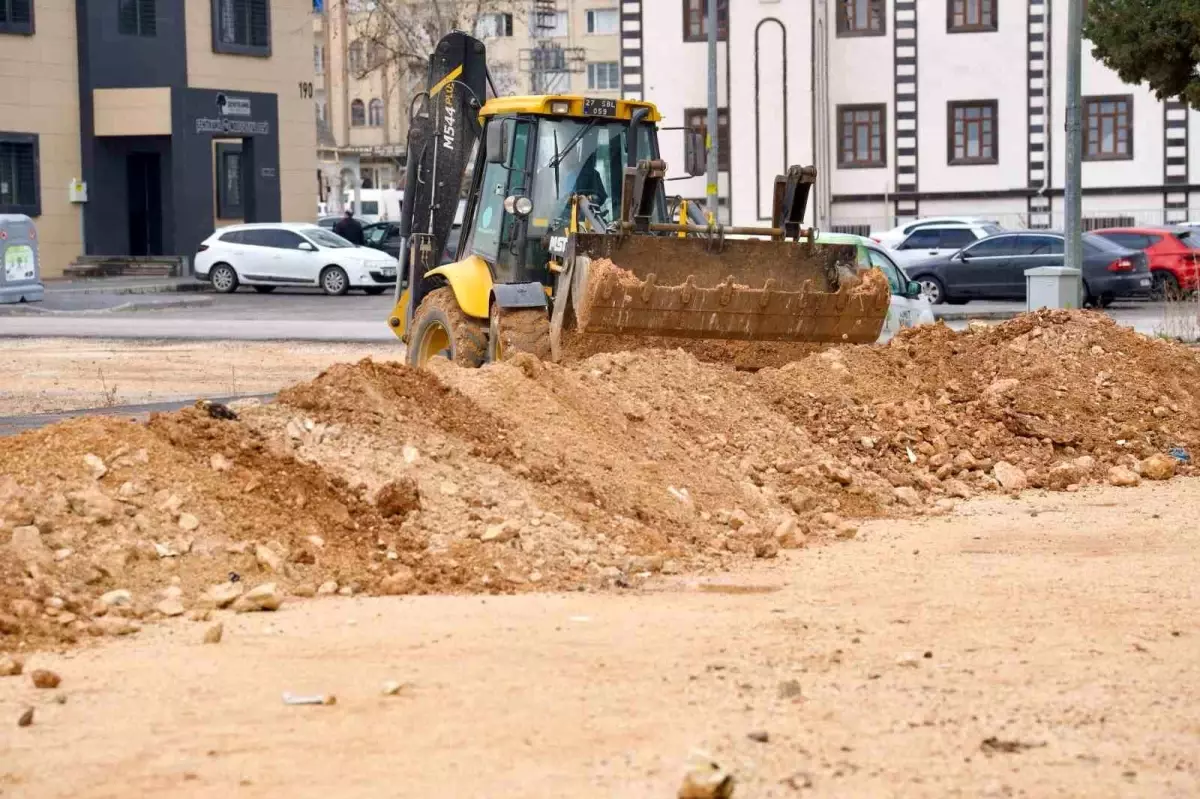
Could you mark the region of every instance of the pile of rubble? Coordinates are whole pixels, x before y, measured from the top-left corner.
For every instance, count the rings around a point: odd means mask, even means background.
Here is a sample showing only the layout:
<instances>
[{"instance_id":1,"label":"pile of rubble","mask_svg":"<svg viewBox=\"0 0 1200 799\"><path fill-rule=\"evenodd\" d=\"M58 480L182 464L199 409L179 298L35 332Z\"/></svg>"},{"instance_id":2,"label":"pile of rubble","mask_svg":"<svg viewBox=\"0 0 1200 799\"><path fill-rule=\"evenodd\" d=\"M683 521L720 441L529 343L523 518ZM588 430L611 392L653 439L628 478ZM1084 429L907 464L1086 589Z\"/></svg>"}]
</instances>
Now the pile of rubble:
<instances>
[{"instance_id":1,"label":"pile of rubble","mask_svg":"<svg viewBox=\"0 0 1200 799\"><path fill-rule=\"evenodd\" d=\"M313 381L284 390L275 404L239 407L236 420L197 409L155 416L147 425L103 417L79 419L6 440L0 452L0 649L135 631L144 620L183 615L206 620L214 610L272 611L289 595L445 592L500 592L636 585L649 574L725 568L733 561L856 535L855 519L945 510L955 501L989 491L1072 490L1094 483L1129 484L1193 472L1187 454L1200 444L1200 361L1185 347L1139 336L1093 313L1041 312L990 328L957 333L938 326L907 331L882 347L841 347L755 374L703 363L677 350L600 354L564 367L525 358L476 371L441 363L425 372L371 360L332 367Z\"/></svg>"}]
</instances>

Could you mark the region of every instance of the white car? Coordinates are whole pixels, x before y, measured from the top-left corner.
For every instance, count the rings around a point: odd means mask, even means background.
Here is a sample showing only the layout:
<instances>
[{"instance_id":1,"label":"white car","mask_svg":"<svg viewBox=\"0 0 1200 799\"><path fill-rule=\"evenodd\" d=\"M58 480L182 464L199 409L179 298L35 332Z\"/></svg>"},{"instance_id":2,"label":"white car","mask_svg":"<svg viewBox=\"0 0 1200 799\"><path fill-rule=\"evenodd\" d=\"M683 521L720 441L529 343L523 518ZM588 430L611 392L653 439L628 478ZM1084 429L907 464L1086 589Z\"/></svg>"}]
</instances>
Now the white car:
<instances>
[{"instance_id":1,"label":"white car","mask_svg":"<svg viewBox=\"0 0 1200 799\"><path fill-rule=\"evenodd\" d=\"M942 216L938 217L928 217L912 221L881 233L872 233L869 238L886 248L893 249L909 237L912 232L920 228L929 226L949 223L968 224L987 224L1000 226L996 221L976 216Z\"/></svg>"},{"instance_id":2,"label":"white car","mask_svg":"<svg viewBox=\"0 0 1200 799\"><path fill-rule=\"evenodd\" d=\"M980 239L1002 232L1003 228L990 223L937 223L922 226L914 230L901 242L888 250L895 261L902 265L907 266L929 259L951 255Z\"/></svg>"},{"instance_id":3,"label":"white car","mask_svg":"<svg viewBox=\"0 0 1200 799\"><path fill-rule=\"evenodd\" d=\"M321 287L328 295L344 295L351 289L361 289L370 294L380 294L395 286L398 264L397 259L380 250L357 246L328 230L311 223L257 223L221 228L203 242L194 260L196 278L210 281L217 292L232 293L243 283L262 293L273 291L278 286Z\"/></svg>"},{"instance_id":4,"label":"white car","mask_svg":"<svg viewBox=\"0 0 1200 799\"><path fill-rule=\"evenodd\" d=\"M818 235L817 244L852 245L858 248L858 267L864 270L877 266L888 279L891 294L887 316L879 340L881 342L888 340L903 328L935 323L935 319L930 302L919 297L920 286L909 279L908 274L891 258L892 254L871 240L854 234L828 233L823 232Z\"/></svg>"}]
</instances>

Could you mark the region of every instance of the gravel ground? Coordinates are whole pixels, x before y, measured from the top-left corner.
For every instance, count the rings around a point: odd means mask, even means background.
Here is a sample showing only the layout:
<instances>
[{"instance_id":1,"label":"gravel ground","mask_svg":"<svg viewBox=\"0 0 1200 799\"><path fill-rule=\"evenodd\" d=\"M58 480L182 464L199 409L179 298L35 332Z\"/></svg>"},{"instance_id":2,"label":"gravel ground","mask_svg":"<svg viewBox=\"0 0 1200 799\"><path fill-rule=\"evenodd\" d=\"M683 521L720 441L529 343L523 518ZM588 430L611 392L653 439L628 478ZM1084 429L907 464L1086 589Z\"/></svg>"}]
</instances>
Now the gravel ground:
<instances>
[{"instance_id":1,"label":"gravel ground","mask_svg":"<svg viewBox=\"0 0 1200 799\"><path fill-rule=\"evenodd\" d=\"M276 614L227 615L221 644L200 644L207 623L172 622L64 655L31 654L25 669L52 668L64 679L58 690L36 690L27 676L0 679L0 795L28 797L376 797L381 796L674 797L690 750L701 748L737 778L736 796L1193 796L1200 792L1200 608L1195 587L1200 537L1191 509L1200 501L1200 482L1182 479L1158 485L976 500L949 517L866 523L855 541L804 550L707 582L661 577L638 593L291 600ZM280 696L285 692L336 694L331 707L286 707ZM382 696L379 686L389 679L406 683L397 696ZM33 724L19 729L16 719L32 706Z\"/></svg>"}]
</instances>

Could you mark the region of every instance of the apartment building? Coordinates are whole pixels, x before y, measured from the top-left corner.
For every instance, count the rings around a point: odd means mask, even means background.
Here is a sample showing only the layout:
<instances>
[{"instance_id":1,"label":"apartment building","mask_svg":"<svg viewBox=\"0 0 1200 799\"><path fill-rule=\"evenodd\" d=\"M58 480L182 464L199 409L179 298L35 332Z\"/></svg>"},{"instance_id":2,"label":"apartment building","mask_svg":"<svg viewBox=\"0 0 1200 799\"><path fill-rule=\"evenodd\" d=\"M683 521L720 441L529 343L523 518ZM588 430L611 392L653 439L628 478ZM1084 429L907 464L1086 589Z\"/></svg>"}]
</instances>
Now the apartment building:
<instances>
[{"instance_id":1,"label":"apartment building","mask_svg":"<svg viewBox=\"0 0 1200 799\"><path fill-rule=\"evenodd\" d=\"M1011 225L1060 226L1063 220L1067 0L789 0L719 0L722 195L734 223L752 224L770 217L772 179L789 163L816 164L820 178L810 219L820 227L863 232L920 215L979 212ZM1187 218L1191 204L1200 200L1200 159L1192 159L1200 132L1196 114L1177 101L1161 102L1146 87L1128 85L1092 57L1085 41L1083 70L1084 118L1083 208L1089 224L1174 222ZM705 0L621 0L624 93L659 103L666 124L704 124L694 113L706 103ZM687 197L704 197L703 178L671 184ZM682 146L664 138L667 162L682 163Z\"/></svg>"},{"instance_id":2,"label":"apartment building","mask_svg":"<svg viewBox=\"0 0 1200 799\"><path fill-rule=\"evenodd\" d=\"M407 157L405 149L408 110L414 95L424 89L424 76L411 74L386 56L375 66L363 32L373 10L372 4L361 0L325 0L314 3L313 31L314 91L318 132L322 196L331 211L343 207L338 197L357 186L364 188L396 188L402 185ZM590 95L619 97L620 89L618 0L500 0L479 5L482 10L474 20L474 33L486 43L488 64L500 94L586 92ZM417 3L413 14L421 13Z\"/></svg>"},{"instance_id":3,"label":"apartment building","mask_svg":"<svg viewBox=\"0 0 1200 799\"><path fill-rule=\"evenodd\" d=\"M229 222L311 218L314 140L311 100L303 95L312 70L307 32L294 23L310 12L305 0L39 0L0 0L0 213L26 213L37 222L44 276L55 277L80 254L103 256L192 255L215 226Z\"/></svg>"}]
</instances>

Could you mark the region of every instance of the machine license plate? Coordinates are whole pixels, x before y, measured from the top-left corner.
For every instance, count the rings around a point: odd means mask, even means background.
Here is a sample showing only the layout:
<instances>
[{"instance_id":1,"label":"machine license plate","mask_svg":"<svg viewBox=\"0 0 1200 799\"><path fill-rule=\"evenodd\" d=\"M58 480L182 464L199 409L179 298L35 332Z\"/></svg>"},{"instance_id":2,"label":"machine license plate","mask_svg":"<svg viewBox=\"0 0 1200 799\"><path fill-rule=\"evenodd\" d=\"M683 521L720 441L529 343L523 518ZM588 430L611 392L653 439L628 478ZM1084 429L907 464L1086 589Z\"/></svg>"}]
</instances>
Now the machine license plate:
<instances>
[{"instance_id":1,"label":"machine license plate","mask_svg":"<svg viewBox=\"0 0 1200 799\"><path fill-rule=\"evenodd\" d=\"M617 112L617 101L612 99L598 98L585 98L583 102L583 114L588 115L604 117L615 117Z\"/></svg>"}]
</instances>

